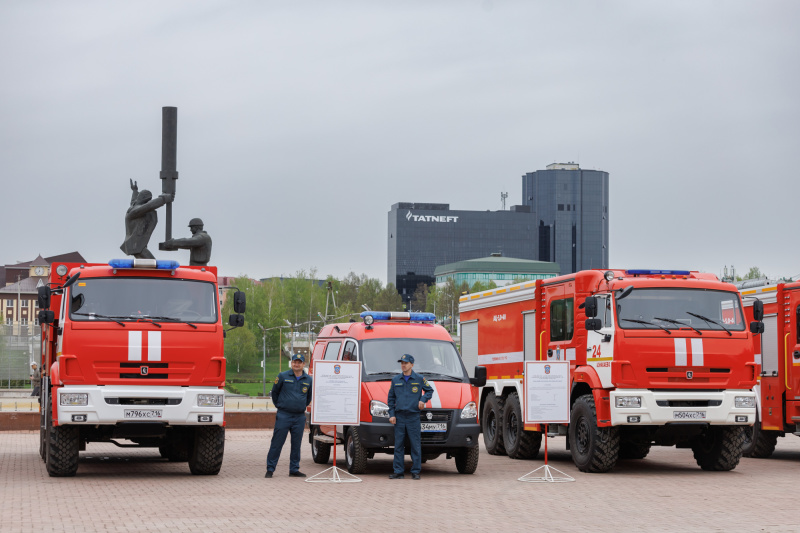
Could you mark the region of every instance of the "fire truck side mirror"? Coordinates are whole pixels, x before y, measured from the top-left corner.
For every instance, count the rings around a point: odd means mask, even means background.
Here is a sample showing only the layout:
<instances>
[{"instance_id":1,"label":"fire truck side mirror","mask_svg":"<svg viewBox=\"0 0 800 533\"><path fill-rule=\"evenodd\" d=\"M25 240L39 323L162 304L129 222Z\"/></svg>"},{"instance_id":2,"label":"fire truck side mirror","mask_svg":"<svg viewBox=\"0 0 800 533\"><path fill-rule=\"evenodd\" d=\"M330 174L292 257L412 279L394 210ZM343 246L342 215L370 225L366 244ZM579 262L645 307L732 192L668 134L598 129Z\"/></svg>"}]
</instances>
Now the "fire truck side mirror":
<instances>
[{"instance_id":1,"label":"fire truck side mirror","mask_svg":"<svg viewBox=\"0 0 800 533\"><path fill-rule=\"evenodd\" d=\"M51 297L52 290L47 286L42 286L38 288L38 304L40 309L45 310L50 307Z\"/></svg>"},{"instance_id":2,"label":"fire truck side mirror","mask_svg":"<svg viewBox=\"0 0 800 533\"><path fill-rule=\"evenodd\" d=\"M240 314L231 314L229 318L229 325L234 328L243 327L244 325L244 316Z\"/></svg>"},{"instance_id":3,"label":"fire truck side mirror","mask_svg":"<svg viewBox=\"0 0 800 533\"><path fill-rule=\"evenodd\" d=\"M762 301L756 300L753 304L753 316L754 320L759 322L763 321L764 311L764 306Z\"/></svg>"},{"instance_id":4,"label":"fire truck side mirror","mask_svg":"<svg viewBox=\"0 0 800 533\"><path fill-rule=\"evenodd\" d=\"M588 318L585 323L585 329L588 331L599 331L602 327L602 321L597 318Z\"/></svg>"},{"instance_id":5,"label":"fire truck side mirror","mask_svg":"<svg viewBox=\"0 0 800 533\"><path fill-rule=\"evenodd\" d=\"M585 313L587 318L592 318L597 316L597 298L593 296L588 296L585 300L584 304L585 308Z\"/></svg>"},{"instance_id":6,"label":"fire truck side mirror","mask_svg":"<svg viewBox=\"0 0 800 533\"><path fill-rule=\"evenodd\" d=\"M487 372L486 367L480 366L475 366L474 376L476 377L470 378L470 382L473 386L478 387L482 387L486 384L487 378Z\"/></svg>"},{"instance_id":7,"label":"fire truck side mirror","mask_svg":"<svg viewBox=\"0 0 800 533\"><path fill-rule=\"evenodd\" d=\"M754 321L750 323L750 329L751 333L756 334L760 334L764 333L764 326L763 322L755 321Z\"/></svg>"},{"instance_id":8,"label":"fire truck side mirror","mask_svg":"<svg viewBox=\"0 0 800 533\"><path fill-rule=\"evenodd\" d=\"M42 324L49 324L54 322L54 312L50 310L44 309L39 311L38 316L39 322Z\"/></svg>"},{"instance_id":9,"label":"fire truck side mirror","mask_svg":"<svg viewBox=\"0 0 800 533\"><path fill-rule=\"evenodd\" d=\"M234 312L238 314L240 313L244 313L246 308L246 296L244 292L237 290L234 294L234 299L233 304Z\"/></svg>"}]
</instances>

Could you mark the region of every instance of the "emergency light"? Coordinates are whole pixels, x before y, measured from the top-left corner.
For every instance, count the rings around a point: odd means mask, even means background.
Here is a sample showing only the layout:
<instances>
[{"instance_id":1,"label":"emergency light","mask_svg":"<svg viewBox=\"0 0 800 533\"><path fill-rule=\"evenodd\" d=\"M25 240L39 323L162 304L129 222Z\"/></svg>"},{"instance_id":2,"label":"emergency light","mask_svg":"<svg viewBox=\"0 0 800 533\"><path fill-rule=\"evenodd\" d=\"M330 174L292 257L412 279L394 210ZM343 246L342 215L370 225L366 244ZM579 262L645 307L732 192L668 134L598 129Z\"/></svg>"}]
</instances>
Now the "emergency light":
<instances>
[{"instance_id":1,"label":"emergency light","mask_svg":"<svg viewBox=\"0 0 800 533\"><path fill-rule=\"evenodd\" d=\"M628 270L625 272L629 275L667 275L686 276L690 275L690 271L678 270L656 270L638 269L633 270Z\"/></svg>"},{"instance_id":2,"label":"emergency light","mask_svg":"<svg viewBox=\"0 0 800 533\"><path fill-rule=\"evenodd\" d=\"M131 269L135 268L148 269L155 269L174 270L180 266L178 261L172 260L139 259L138 259L125 258L123 259L113 259L109 261L109 266L116 269Z\"/></svg>"},{"instance_id":3,"label":"emergency light","mask_svg":"<svg viewBox=\"0 0 800 533\"><path fill-rule=\"evenodd\" d=\"M431 313L409 312L386 312L366 311L361 313L360 317L366 321L368 316L376 321L395 321L418 322L435 322L435 315Z\"/></svg>"}]
</instances>

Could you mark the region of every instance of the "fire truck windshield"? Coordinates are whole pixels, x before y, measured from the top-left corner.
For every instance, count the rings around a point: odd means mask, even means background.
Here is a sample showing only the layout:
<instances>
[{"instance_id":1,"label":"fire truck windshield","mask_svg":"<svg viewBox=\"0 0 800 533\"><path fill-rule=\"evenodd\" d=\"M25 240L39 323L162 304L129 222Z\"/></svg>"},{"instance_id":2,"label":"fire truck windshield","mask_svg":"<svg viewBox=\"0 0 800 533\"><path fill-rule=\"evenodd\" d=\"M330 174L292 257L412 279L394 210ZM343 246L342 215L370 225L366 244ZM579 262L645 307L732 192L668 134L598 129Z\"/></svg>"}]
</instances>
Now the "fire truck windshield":
<instances>
[{"instance_id":1,"label":"fire truck windshield","mask_svg":"<svg viewBox=\"0 0 800 533\"><path fill-rule=\"evenodd\" d=\"M398 359L404 354L411 354L415 359L413 371L432 380L443 380L464 381L466 376L460 357L454 346L450 342L422 339L375 339L362 341L362 358L366 375L388 377L397 374L401 371Z\"/></svg>"},{"instance_id":2,"label":"fire truck windshield","mask_svg":"<svg viewBox=\"0 0 800 533\"><path fill-rule=\"evenodd\" d=\"M215 287L212 283L186 280L143 278L91 278L81 280L71 287L69 311L71 320L78 321L135 321L141 319L149 321L164 322L178 321L194 323L215 323L217 319L217 303Z\"/></svg>"},{"instance_id":3,"label":"fire truck windshield","mask_svg":"<svg viewBox=\"0 0 800 533\"><path fill-rule=\"evenodd\" d=\"M663 323L669 323L668 329L690 328L694 330L741 331L745 329L743 316L738 294L734 292L702 289L636 288L628 295L615 303L620 325L623 329L653 329L654 325L663 328Z\"/></svg>"}]
</instances>

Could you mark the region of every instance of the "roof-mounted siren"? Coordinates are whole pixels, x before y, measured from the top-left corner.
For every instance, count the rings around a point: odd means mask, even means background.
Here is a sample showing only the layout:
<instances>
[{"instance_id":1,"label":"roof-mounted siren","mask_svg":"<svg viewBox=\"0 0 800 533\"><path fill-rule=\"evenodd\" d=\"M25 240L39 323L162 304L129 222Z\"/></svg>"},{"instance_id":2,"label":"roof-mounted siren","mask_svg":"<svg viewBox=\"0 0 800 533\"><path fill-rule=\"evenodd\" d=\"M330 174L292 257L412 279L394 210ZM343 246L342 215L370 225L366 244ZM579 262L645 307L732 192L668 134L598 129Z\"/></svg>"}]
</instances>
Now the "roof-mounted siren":
<instances>
[{"instance_id":1,"label":"roof-mounted siren","mask_svg":"<svg viewBox=\"0 0 800 533\"><path fill-rule=\"evenodd\" d=\"M365 324L369 326L375 321L398 322L416 322L431 323L435 322L435 315L431 313L409 312L390 312L366 311L361 313L360 317L363 319Z\"/></svg>"},{"instance_id":2,"label":"roof-mounted siren","mask_svg":"<svg viewBox=\"0 0 800 533\"><path fill-rule=\"evenodd\" d=\"M113 259L109 261L108 265L115 269L150 269L173 270L180 266L178 261L172 260L140 259L125 258L123 259Z\"/></svg>"},{"instance_id":3,"label":"roof-mounted siren","mask_svg":"<svg viewBox=\"0 0 800 533\"><path fill-rule=\"evenodd\" d=\"M633 269L631 270L627 270L626 274L634 277L639 276L689 276L691 271L685 270L665 270L643 269Z\"/></svg>"}]
</instances>

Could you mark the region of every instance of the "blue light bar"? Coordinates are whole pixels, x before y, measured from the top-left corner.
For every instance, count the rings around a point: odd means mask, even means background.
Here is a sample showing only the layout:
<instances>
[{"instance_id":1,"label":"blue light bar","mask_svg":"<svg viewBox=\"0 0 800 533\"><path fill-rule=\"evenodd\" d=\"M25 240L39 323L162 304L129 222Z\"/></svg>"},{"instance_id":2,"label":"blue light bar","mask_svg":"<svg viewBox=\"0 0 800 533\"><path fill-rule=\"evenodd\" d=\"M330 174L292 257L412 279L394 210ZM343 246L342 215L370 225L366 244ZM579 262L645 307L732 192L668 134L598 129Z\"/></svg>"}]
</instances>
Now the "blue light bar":
<instances>
[{"instance_id":1,"label":"blue light bar","mask_svg":"<svg viewBox=\"0 0 800 533\"><path fill-rule=\"evenodd\" d=\"M634 270L628 270L625 272L629 275L677 275L686 276L690 275L690 271L680 270L657 270L638 269Z\"/></svg>"},{"instance_id":2,"label":"blue light bar","mask_svg":"<svg viewBox=\"0 0 800 533\"><path fill-rule=\"evenodd\" d=\"M116 269L130 269L134 268L149 269L156 269L173 270L179 267L179 262L174 260L135 259L126 258L122 259L113 259L109 261L109 266Z\"/></svg>"},{"instance_id":3,"label":"blue light bar","mask_svg":"<svg viewBox=\"0 0 800 533\"><path fill-rule=\"evenodd\" d=\"M435 322L435 315L431 313L411 312L388 312L366 311L361 313L360 317L363 319L367 316L372 316L375 321L395 321L418 322Z\"/></svg>"}]
</instances>

